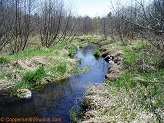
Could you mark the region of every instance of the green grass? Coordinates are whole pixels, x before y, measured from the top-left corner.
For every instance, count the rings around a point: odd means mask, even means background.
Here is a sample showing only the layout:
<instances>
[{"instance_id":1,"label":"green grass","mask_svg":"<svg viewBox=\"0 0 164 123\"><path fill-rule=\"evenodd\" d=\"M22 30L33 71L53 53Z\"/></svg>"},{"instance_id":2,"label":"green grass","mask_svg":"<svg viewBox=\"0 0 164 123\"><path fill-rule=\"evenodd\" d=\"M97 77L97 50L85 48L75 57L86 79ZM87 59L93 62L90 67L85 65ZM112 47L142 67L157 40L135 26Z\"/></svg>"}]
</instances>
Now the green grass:
<instances>
[{"instance_id":1,"label":"green grass","mask_svg":"<svg viewBox=\"0 0 164 123\"><path fill-rule=\"evenodd\" d=\"M72 110L69 111L70 117L70 119L75 122L76 120L77 122L77 119L76 112Z\"/></svg>"},{"instance_id":2,"label":"green grass","mask_svg":"<svg viewBox=\"0 0 164 123\"><path fill-rule=\"evenodd\" d=\"M0 57L0 64L7 64L11 61L7 58L5 57Z\"/></svg>"},{"instance_id":3,"label":"green grass","mask_svg":"<svg viewBox=\"0 0 164 123\"><path fill-rule=\"evenodd\" d=\"M79 47L82 48L86 46L87 46L87 41L81 41L83 42L79 41L78 44Z\"/></svg>"},{"instance_id":4,"label":"green grass","mask_svg":"<svg viewBox=\"0 0 164 123\"><path fill-rule=\"evenodd\" d=\"M57 70L61 73L66 73L67 71L67 64L65 63L61 64L57 67Z\"/></svg>"},{"instance_id":5,"label":"green grass","mask_svg":"<svg viewBox=\"0 0 164 123\"><path fill-rule=\"evenodd\" d=\"M35 46L29 46L29 47L25 49L26 50L17 54L11 55L7 55L6 58L8 58L10 60L24 59L36 56L43 56L47 57L55 55L58 55L58 51L59 51L65 48L67 46L64 44L58 44L50 48L46 48L44 47L40 49L39 49Z\"/></svg>"},{"instance_id":6,"label":"green grass","mask_svg":"<svg viewBox=\"0 0 164 123\"><path fill-rule=\"evenodd\" d=\"M15 85L12 87L11 88L12 94L16 94L18 89L29 89L33 86L31 84L24 81L19 81L21 82L17 82L16 85Z\"/></svg>"},{"instance_id":7,"label":"green grass","mask_svg":"<svg viewBox=\"0 0 164 123\"><path fill-rule=\"evenodd\" d=\"M56 71L60 73L61 75L61 73L64 74L67 72L67 64L63 62L64 63L62 63L57 66L56 67Z\"/></svg>"},{"instance_id":8,"label":"green grass","mask_svg":"<svg viewBox=\"0 0 164 123\"><path fill-rule=\"evenodd\" d=\"M56 64L52 67L47 70L47 73L51 73L49 76L54 79L64 79L66 75L66 74L70 74L71 73L68 66L71 64L68 63L63 61L63 62Z\"/></svg>"},{"instance_id":9,"label":"green grass","mask_svg":"<svg viewBox=\"0 0 164 123\"><path fill-rule=\"evenodd\" d=\"M5 78L5 77L9 80L13 79L12 78L12 73L9 71L1 71L0 69L0 78Z\"/></svg>"},{"instance_id":10,"label":"green grass","mask_svg":"<svg viewBox=\"0 0 164 123\"><path fill-rule=\"evenodd\" d=\"M147 48L147 44L139 43L135 45L135 51L140 52L142 50L146 49Z\"/></svg>"},{"instance_id":11,"label":"green grass","mask_svg":"<svg viewBox=\"0 0 164 123\"><path fill-rule=\"evenodd\" d=\"M75 55L78 49L77 46L73 45L75 46L71 46L73 47L69 50L69 56L72 57Z\"/></svg>"},{"instance_id":12,"label":"green grass","mask_svg":"<svg viewBox=\"0 0 164 123\"><path fill-rule=\"evenodd\" d=\"M134 74L133 73L129 73L127 72L123 74L120 79L114 80L116 81L110 81L106 83L109 85L114 86L118 88L122 88L123 87L127 89L129 88L133 88L137 86L135 85L139 84L137 83L133 80Z\"/></svg>"},{"instance_id":13,"label":"green grass","mask_svg":"<svg viewBox=\"0 0 164 123\"><path fill-rule=\"evenodd\" d=\"M137 41L133 41L131 42L132 50L130 46L125 46L119 45L117 42L117 47L114 43L114 49L123 51L124 65L124 74L122 74L121 78L118 79L114 81L107 81L105 85L110 89L111 94L118 98L118 101L113 109L106 109L102 110L102 115L118 116L118 112L120 117L123 121L130 122L135 118L142 108L149 112L153 112L158 110L162 110L164 105L164 93L163 89L164 75L164 70L163 68L159 68L155 65L156 70L149 70L145 71L140 68L143 64L154 65L159 61L154 57L155 53L149 50L147 45L145 42ZM123 101L127 98L129 98L132 104L133 104L132 109L128 109L126 108L130 106L130 105ZM162 119L162 113L158 112L158 116ZM141 79L142 81L133 79L137 77ZM125 107L122 107L124 104L125 103ZM128 113L130 110L133 112ZM143 63L139 61L144 61ZM122 92L119 94L117 93ZM110 47L105 47L108 48Z\"/></svg>"},{"instance_id":14,"label":"green grass","mask_svg":"<svg viewBox=\"0 0 164 123\"><path fill-rule=\"evenodd\" d=\"M93 54L94 55L96 59L98 59L102 56L102 52L99 50L95 50Z\"/></svg>"},{"instance_id":15,"label":"green grass","mask_svg":"<svg viewBox=\"0 0 164 123\"><path fill-rule=\"evenodd\" d=\"M37 70L33 72L29 72L25 73L25 75L23 77L23 81L27 82L34 85L40 85L42 81L42 80L46 75L46 74L45 70L43 66L40 66Z\"/></svg>"},{"instance_id":16,"label":"green grass","mask_svg":"<svg viewBox=\"0 0 164 123\"><path fill-rule=\"evenodd\" d=\"M3 62L1 63L6 63L6 59L11 61L22 60L24 63L24 60L32 58L36 59L35 58L35 57L42 58L47 60L46 63L48 60L49 65L45 66L45 69L46 73L49 73L50 71L50 74L47 74L53 79L60 79L60 77L64 78L70 76L71 74L71 69L73 69L74 65L75 62L68 56L68 51L64 48L66 48L66 43L60 43L50 48L46 48L44 47L39 49L35 46L29 46L25 49L26 50L17 54L11 55L6 55L6 57L1 60ZM25 78L29 81L35 81L34 83L37 81L35 77L34 78L35 74L32 72L27 72L24 78ZM18 69L23 71L27 71L20 65L18 66L14 66L13 69ZM2 78L7 75L7 73L4 71L0 71L0 77ZM77 49L76 45L73 45L73 48L71 52L75 52ZM26 76L29 76L29 79L31 76L31 79L28 80ZM9 75L8 73L8 77L8 78L12 78ZM21 76L23 79L22 75ZM33 79L35 80L32 80Z\"/></svg>"},{"instance_id":17,"label":"green grass","mask_svg":"<svg viewBox=\"0 0 164 123\"><path fill-rule=\"evenodd\" d=\"M135 67L136 63L139 58L139 56L140 54L133 52L126 52L124 55L124 60L125 58L124 63L125 67Z\"/></svg>"},{"instance_id":18,"label":"green grass","mask_svg":"<svg viewBox=\"0 0 164 123\"><path fill-rule=\"evenodd\" d=\"M123 74L121 78L115 81L108 81L107 84L114 88L116 88L119 90L124 88L127 90L126 94L131 96L131 98L133 98L135 106L136 105L142 105L146 110L150 111L158 109L162 109L164 105L164 100L163 84L159 82L163 82L164 80L164 69L162 68L152 71L153 70L146 71L140 70L140 66L142 65L142 62L138 62L142 60L144 61L144 64L150 64L148 63L155 64L156 61L154 61L150 59L151 55L152 54L148 53L149 51L146 44L139 43L135 43L134 48L133 50L128 50L128 46L122 46L121 45L120 50L121 48L124 54L124 65L126 70L124 74ZM128 114L125 113L128 111L124 110L125 114L121 114L121 117L125 117L126 118ZM142 79L143 81L136 80L136 81L132 78L137 77ZM161 118L161 114L157 114L160 116ZM126 121L129 119L123 119ZM132 116L130 117L135 117L131 114ZM136 97L133 96L137 95L136 96Z\"/></svg>"}]
</instances>

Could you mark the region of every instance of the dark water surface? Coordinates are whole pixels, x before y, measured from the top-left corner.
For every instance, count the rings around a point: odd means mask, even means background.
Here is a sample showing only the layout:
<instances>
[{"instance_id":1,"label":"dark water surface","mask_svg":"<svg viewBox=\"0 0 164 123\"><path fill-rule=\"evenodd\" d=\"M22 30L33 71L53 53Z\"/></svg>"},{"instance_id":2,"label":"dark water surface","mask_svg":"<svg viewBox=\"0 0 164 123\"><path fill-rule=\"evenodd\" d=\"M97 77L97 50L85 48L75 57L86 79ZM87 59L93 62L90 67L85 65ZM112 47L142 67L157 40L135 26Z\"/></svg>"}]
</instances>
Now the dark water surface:
<instances>
[{"instance_id":1,"label":"dark water surface","mask_svg":"<svg viewBox=\"0 0 164 123\"><path fill-rule=\"evenodd\" d=\"M59 83L55 83L47 85L46 85L39 90L37 91L32 92L32 98L28 99L19 99L15 97L11 98L8 97L4 95L0 95L0 119L1 117L5 118L7 117L16 118L35 118L33 117L42 118L50 118L52 121L52 118L61 118L61 122L64 123L69 123L70 121L69 111L74 105L76 100L80 99L82 97L90 83L103 83L105 80L105 74L106 74L108 70L109 64L107 63L101 58L97 61L93 55L93 51L96 49L92 46L88 46L83 49L78 50L77 54L75 56L76 59L82 58L82 63L77 65L79 66L77 67L83 67L88 66L92 69L90 71L85 73L81 75L75 75L66 79Z\"/></svg>"}]
</instances>

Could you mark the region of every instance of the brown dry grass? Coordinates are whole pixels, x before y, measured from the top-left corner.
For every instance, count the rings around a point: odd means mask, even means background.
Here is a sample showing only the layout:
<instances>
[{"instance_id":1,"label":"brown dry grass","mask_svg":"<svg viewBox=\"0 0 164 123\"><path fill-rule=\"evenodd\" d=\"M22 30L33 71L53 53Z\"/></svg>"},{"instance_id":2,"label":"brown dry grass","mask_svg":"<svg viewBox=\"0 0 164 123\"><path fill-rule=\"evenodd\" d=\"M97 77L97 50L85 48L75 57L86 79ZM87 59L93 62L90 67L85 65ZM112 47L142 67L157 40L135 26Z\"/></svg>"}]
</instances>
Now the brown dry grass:
<instances>
[{"instance_id":1,"label":"brown dry grass","mask_svg":"<svg viewBox=\"0 0 164 123\"><path fill-rule=\"evenodd\" d=\"M89 107L85 113L84 116L84 120L80 123L115 123L113 122L120 123L128 122L135 123L146 123L150 122L153 123L158 122L155 115L151 112L146 110L145 107L140 104L137 100L140 100L142 96L140 95L140 91L135 89L135 90L132 89L127 91L125 88L118 89L118 88L110 86L102 85L97 86L93 85L87 90L85 100L89 103Z\"/></svg>"}]
</instances>

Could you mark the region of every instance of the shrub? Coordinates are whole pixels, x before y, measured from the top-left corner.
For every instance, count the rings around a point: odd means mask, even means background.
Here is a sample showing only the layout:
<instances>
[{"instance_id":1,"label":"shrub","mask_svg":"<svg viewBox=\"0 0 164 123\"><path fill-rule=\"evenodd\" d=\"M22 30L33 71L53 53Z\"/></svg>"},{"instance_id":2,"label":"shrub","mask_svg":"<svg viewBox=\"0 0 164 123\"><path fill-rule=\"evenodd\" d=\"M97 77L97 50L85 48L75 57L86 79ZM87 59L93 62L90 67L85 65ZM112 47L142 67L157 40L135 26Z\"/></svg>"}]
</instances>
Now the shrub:
<instances>
[{"instance_id":1,"label":"shrub","mask_svg":"<svg viewBox=\"0 0 164 123\"><path fill-rule=\"evenodd\" d=\"M102 54L100 50L95 50L93 54L94 54L95 58L98 59L102 56Z\"/></svg>"},{"instance_id":2,"label":"shrub","mask_svg":"<svg viewBox=\"0 0 164 123\"><path fill-rule=\"evenodd\" d=\"M78 49L77 46L74 45L69 51L69 56L72 57L75 55Z\"/></svg>"},{"instance_id":3,"label":"shrub","mask_svg":"<svg viewBox=\"0 0 164 123\"><path fill-rule=\"evenodd\" d=\"M42 66L40 66L36 71L32 72L28 72L24 75L23 80L26 82L28 82L32 84L37 85L41 84L41 80L42 80L44 76L45 78L46 73L44 67Z\"/></svg>"}]
</instances>

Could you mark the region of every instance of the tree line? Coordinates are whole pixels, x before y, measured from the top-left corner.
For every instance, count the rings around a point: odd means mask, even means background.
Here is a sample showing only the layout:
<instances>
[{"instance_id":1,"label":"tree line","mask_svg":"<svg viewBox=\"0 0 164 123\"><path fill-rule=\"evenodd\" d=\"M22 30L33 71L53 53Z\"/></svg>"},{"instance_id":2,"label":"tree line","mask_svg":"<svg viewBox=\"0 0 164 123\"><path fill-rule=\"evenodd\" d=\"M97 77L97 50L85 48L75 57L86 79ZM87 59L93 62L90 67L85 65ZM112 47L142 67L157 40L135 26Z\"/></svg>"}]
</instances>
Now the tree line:
<instances>
[{"instance_id":1,"label":"tree line","mask_svg":"<svg viewBox=\"0 0 164 123\"><path fill-rule=\"evenodd\" d=\"M12 54L18 53L24 50L28 44L28 41L30 36L39 35L41 46L45 47L49 47L54 45L62 41L63 40L69 40L73 37L76 24L76 21L72 21L74 20L74 18L72 14L71 9L65 7L63 1L55 0L38 1L36 0L0 0L0 12L1 10L0 17L0 51L2 51L6 49L9 49Z\"/></svg>"},{"instance_id":2,"label":"tree line","mask_svg":"<svg viewBox=\"0 0 164 123\"><path fill-rule=\"evenodd\" d=\"M50 47L65 40L71 40L75 36L92 34L102 36L103 34L105 40L109 35L115 40L115 36L119 38L125 46L127 43L127 39L143 38L147 40L161 52L163 52L164 46L164 0L152 0L149 4L144 3L144 0L136 0L132 2L129 6L121 6L117 5L113 10L103 17L96 17L92 18L88 16L80 17L82 16L76 17L74 16L71 9L66 7L62 0L48 0L44 1L32 0L0 0L0 51L5 49L9 49L12 54L20 52L24 50L28 44L28 40L30 36L39 35L41 46L46 47Z\"/></svg>"},{"instance_id":3,"label":"tree line","mask_svg":"<svg viewBox=\"0 0 164 123\"><path fill-rule=\"evenodd\" d=\"M78 20L80 20L76 23L79 23L80 27L79 26L78 31L82 34L95 34L100 35L104 37L106 40L108 35L109 36L114 40L112 41L116 41L120 40L121 41L123 45L128 45L130 39L131 40L138 39L143 40L147 40L151 45L154 49L152 51L148 51L155 55L154 59L157 55L160 60L160 67L164 67L164 0L153 0L148 3L145 2L145 0L135 0L131 2L129 6L121 6L120 7L121 3L115 7L111 6L113 12L109 12L106 16L100 18L100 17L91 18L86 16L87 17L79 17Z\"/></svg>"}]
</instances>

